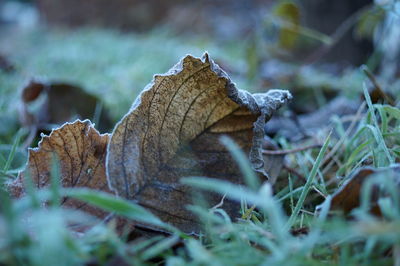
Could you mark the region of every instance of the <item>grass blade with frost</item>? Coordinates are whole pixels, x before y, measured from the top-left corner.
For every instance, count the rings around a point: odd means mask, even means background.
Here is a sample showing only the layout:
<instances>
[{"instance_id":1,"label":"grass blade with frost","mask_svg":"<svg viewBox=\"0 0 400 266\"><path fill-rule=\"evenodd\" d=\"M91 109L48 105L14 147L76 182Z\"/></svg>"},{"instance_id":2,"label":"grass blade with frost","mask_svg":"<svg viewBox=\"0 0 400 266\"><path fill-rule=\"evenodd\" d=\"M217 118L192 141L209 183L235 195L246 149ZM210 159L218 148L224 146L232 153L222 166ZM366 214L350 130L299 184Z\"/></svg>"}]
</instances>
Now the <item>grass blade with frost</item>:
<instances>
[{"instance_id":1,"label":"grass blade with frost","mask_svg":"<svg viewBox=\"0 0 400 266\"><path fill-rule=\"evenodd\" d=\"M314 179L317 174L318 169L320 165L328 147L330 139L331 133L330 133L327 138L324 144L319 153L311 171L307 179L306 183L293 211L286 225L287 229L292 227L302 207L306 197L312 186Z\"/></svg>"},{"instance_id":2,"label":"grass blade with frost","mask_svg":"<svg viewBox=\"0 0 400 266\"><path fill-rule=\"evenodd\" d=\"M88 203L92 205L114 213L118 215L124 216L130 219L156 226L161 228L179 233L179 231L173 227L163 222L157 217L142 207L134 203L118 197L102 192L93 190L85 189L79 189L75 188L73 189L67 189L64 191L66 196L72 197L76 199L81 200Z\"/></svg>"},{"instance_id":3,"label":"grass blade with frost","mask_svg":"<svg viewBox=\"0 0 400 266\"><path fill-rule=\"evenodd\" d=\"M368 90L365 83L363 83L363 88L364 96L371 114L371 117L373 121L374 125L376 129L376 134L374 130L373 132L378 144L384 152L390 164L392 164L394 161L388 149L384 140L381 131L378 129L380 128L375 115L374 110L370 96L368 92Z\"/></svg>"},{"instance_id":4,"label":"grass blade with frost","mask_svg":"<svg viewBox=\"0 0 400 266\"><path fill-rule=\"evenodd\" d=\"M21 130L17 132L14 142L11 148L11 150L8 157L4 167L3 166L3 171L6 172L8 171L14 158L16 150L19 144L21 138L22 132Z\"/></svg>"},{"instance_id":5,"label":"grass blade with frost","mask_svg":"<svg viewBox=\"0 0 400 266\"><path fill-rule=\"evenodd\" d=\"M156 243L150 247L145 250L144 251L141 255L141 258L144 260L148 260L153 258L159 255L163 252L167 250L179 242L179 237L175 235L176 236L174 236L167 238L164 239Z\"/></svg>"}]
</instances>

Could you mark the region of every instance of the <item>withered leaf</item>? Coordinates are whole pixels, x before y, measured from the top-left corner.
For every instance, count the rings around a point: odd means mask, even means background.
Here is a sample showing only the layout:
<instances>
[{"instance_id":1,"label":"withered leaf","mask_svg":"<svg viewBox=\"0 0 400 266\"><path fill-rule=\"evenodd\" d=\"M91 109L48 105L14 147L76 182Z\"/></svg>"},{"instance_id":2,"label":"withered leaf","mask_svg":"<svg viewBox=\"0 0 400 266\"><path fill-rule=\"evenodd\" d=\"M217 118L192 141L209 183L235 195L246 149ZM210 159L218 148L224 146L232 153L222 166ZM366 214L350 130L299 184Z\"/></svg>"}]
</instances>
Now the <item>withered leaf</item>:
<instances>
[{"instance_id":1,"label":"withered leaf","mask_svg":"<svg viewBox=\"0 0 400 266\"><path fill-rule=\"evenodd\" d=\"M361 168L356 171L350 176L348 180L337 192L333 194L331 204L331 210L342 210L346 214L353 210L355 208L359 207L360 203L360 198L362 186L368 178L373 178L374 174L381 173L388 173L388 171L393 171L396 175L397 180L400 182L400 165L393 165L392 167L386 168L381 168L365 167ZM373 188L371 212L377 215L382 214L377 203L378 192L379 188L375 185Z\"/></svg>"},{"instance_id":2,"label":"withered leaf","mask_svg":"<svg viewBox=\"0 0 400 266\"><path fill-rule=\"evenodd\" d=\"M21 94L20 119L24 126L36 126L39 130L43 129L47 129L47 124L54 125L61 125L66 122L71 122L77 119L88 119L93 117L96 111L96 107L100 100L96 96L89 93L80 87L66 83L48 82L32 79L23 88ZM100 130L105 131L111 128L111 120L107 112L103 110L100 115Z\"/></svg>"},{"instance_id":3,"label":"withered leaf","mask_svg":"<svg viewBox=\"0 0 400 266\"><path fill-rule=\"evenodd\" d=\"M37 80L31 80L23 89L21 95L22 100L24 103L28 103L33 101L37 99L40 95L46 88L46 86L44 83L36 81Z\"/></svg>"},{"instance_id":4,"label":"withered leaf","mask_svg":"<svg viewBox=\"0 0 400 266\"><path fill-rule=\"evenodd\" d=\"M37 148L29 149L29 153L27 165L25 171L20 173L18 177L13 183L9 184L9 189L14 196L18 197L24 194L23 179L30 175L34 185L38 188L42 188L50 185L51 172L53 165L54 157L59 160L60 181L63 187L86 187L110 192L107 184L107 180L105 170L105 161L109 134L100 135L89 120L77 121L65 124L59 128L53 130L49 136L43 136ZM104 217L104 212L72 199L67 198L63 200L63 205L83 210L100 217Z\"/></svg>"},{"instance_id":5,"label":"withered leaf","mask_svg":"<svg viewBox=\"0 0 400 266\"><path fill-rule=\"evenodd\" d=\"M237 89L226 74L205 54L202 59L187 56L164 75L156 75L153 80L136 100L128 114L116 125L108 147L107 160L107 175L111 188L121 196L135 200L152 211L166 222L170 223L187 232L198 231L198 225L193 214L186 210L186 205L191 203L190 189L179 181L182 176L203 175L228 180L235 183L242 183L241 175L230 155L219 141L220 135L228 135L249 155L249 159L254 169L262 175L266 175L261 150L264 134L264 125L274 112L292 97L288 91L271 90L266 93L253 94ZM225 200L223 207L230 215L237 215L237 204ZM222 197L208 194L207 199L212 206L220 202Z\"/></svg>"}]
</instances>

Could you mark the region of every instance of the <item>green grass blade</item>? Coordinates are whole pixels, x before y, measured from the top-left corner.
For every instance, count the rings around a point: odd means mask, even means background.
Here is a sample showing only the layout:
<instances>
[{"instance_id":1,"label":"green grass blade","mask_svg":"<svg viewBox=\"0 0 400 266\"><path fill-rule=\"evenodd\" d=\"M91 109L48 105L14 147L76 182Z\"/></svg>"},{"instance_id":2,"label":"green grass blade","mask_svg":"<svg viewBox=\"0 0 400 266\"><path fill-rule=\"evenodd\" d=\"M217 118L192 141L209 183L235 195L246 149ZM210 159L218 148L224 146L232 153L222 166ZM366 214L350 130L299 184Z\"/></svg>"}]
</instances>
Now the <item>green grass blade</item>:
<instances>
[{"instance_id":1,"label":"green grass blade","mask_svg":"<svg viewBox=\"0 0 400 266\"><path fill-rule=\"evenodd\" d=\"M174 236L167 238L164 239L155 244L148 248L141 254L141 258L144 260L148 260L153 258L159 255L166 250L171 248L173 246L178 243L179 239L180 240L178 236L174 235Z\"/></svg>"},{"instance_id":2,"label":"green grass blade","mask_svg":"<svg viewBox=\"0 0 400 266\"><path fill-rule=\"evenodd\" d=\"M235 200L239 202L244 198L251 206L252 204L259 205L264 205L263 199L260 199L259 195L251 190L245 187L233 184L229 182L211 178L203 177L189 177L181 179L181 183L199 188L205 190L212 191L224 195L229 198Z\"/></svg>"},{"instance_id":3,"label":"green grass blade","mask_svg":"<svg viewBox=\"0 0 400 266\"><path fill-rule=\"evenodd\" d=\"M90 203L89 204L128 218L140 222L158 227L164 229L180 233L177 229L163 222L157 217L142 207L134 203L121 198L116 197L116 196L99 191L80 188L76 188L72 189L66 189L64 192L65 195L85 202Z\"/></svg>"},{"instance_id":4,"label":"green grass blade","mask_svg":"<svg viewBox=\"0 0 400 266\"><path fill-rule=\"evenodd\" d=\"M304 186L303 190L290 217L289 218L285 227L288 229L291 228L297 218L298 215L302 207L306 197L308 194L311 188L319 167L325 154L329 144L330 140L331 132L326 139L323 146L320 151L315 162L311 171Z\"/></svg>"},{"instance_id":5,"label":"green grass blade","mask_svg":"<svg viewBox=\"0 0 400 266\"><path fill-rule=\"evenodd\" d=\"M263 209L268 216L272 228L278 239L282 241L287 238L287 232L282 225L285 224L285 218L279 204L274 199L272 196L272 190L270 187L269 183L265 183L261 188L259 193L254 192L251 190L242 186L233 184L229 182L216 179L201 177L189 177L180 180L182 183L206 190L215 192L224 195L228 198L235 200L239 202L244 199L251 205L255 205Z\"/></svg>"},{"instance_id":6,"label":"green grass blade","mask_svg":"<svg viewBox=\"0 0 400 266\"><path fill-rule=\"evenodd\" d=\"M368 106L369 112L370 110L372 120L376 129L376 136L378 144L381 148L385 154L390 164L394 164L394 160L391 155L388 148L387 147L382 135L382 132L379 130L380 128L376 118L373 105L367 88L365 82L363 84L363 88L364 96Z\"/></svg>"},{"instance_id":7,"label":"green grass blade","mask_svg":"<svg viewBox=\"0 0 400 266\"><path fill-rule=\"evenodd\" d=\"M18 131L15 137L15 139L10 152L7 160L4 167L3 166L3 171L6 172L8 171L14 158L16 150L18 146L22 135L22 130Z\"/></svg>"},{"instance_id":8,"label":"green grass blade","mask_svg":"<svg viewBox=\"0 0 400 266\"><path fill-rule=\"evenodd\" d=\"M36 189L34 184L29 170L26 170L24 173L24 179L23 177L24 187L25 189L27 194L30 199L30 203L32 207L32 208L36 209L40 208L40 200L37 193L37 189Z\"/></svg>"}]
</instances>

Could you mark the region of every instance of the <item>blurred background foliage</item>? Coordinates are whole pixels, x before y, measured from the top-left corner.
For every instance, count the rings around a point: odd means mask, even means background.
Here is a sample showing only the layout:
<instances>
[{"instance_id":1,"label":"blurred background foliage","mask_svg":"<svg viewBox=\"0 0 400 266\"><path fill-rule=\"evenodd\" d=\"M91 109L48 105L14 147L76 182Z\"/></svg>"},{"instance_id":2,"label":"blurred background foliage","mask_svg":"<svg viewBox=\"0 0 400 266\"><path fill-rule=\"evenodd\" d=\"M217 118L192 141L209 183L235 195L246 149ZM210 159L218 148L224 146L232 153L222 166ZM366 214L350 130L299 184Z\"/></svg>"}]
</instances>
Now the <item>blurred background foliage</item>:
<instances>
[{"instance_id":1,"label":"blurred background foliage","mask_svg":"<svg viewBox=\"0 0 400 266\"><path fill-rule=\"evenodd\" d=\"M77 88L97 98L97 110L107 114L111 122L105 125L99 120L101 130L111 132L113 124L124 115L138 94L151 80L154 74L165 72L185 54L200 56L206 51L226 70L238 87L252 91L264 91L275 87L290 88L296 99L289 108L297 114L312 112L339 94L353 99L361 96L360 82L364 79L357 67L365 63L380 79L383 88L394 97L399 95L398 67L400 54L399 2L388 0L327 1L313 0L282 1L274 0L163 1L101 0L61 0L11 1L1 0L0 5L0 121L0 139L2 143L9 143L18 127L30 125L21 113L21 91L33 78L46 84L63 83ZM92 117L82 117L79 109L74 117L94 119L96 113L90 109L83 113L93 112ZM40 128L51 128L55 124L48 119L41 122L49 124Z\"/></svg>"}]
</instances>

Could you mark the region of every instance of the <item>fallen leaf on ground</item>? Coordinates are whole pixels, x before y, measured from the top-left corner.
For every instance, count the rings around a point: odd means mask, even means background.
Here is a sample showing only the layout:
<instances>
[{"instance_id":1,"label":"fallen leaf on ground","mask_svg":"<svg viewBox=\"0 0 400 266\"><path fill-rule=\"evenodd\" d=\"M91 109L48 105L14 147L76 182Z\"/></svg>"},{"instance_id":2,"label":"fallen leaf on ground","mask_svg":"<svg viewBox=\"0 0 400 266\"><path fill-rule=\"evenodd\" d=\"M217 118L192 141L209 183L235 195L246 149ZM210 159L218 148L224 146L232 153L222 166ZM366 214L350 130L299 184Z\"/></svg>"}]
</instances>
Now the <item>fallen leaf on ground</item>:
<instances>
[{"instance_id":1,"label":"fallen leaf on ground","mask_svg":"<svg viewBox=\"0 0 400 266\"><path fill-rule=\"evenodd\" d=\"M332 195L331 208L333 210L342 210L346 214L356 208L360 206L360 197L362 189L362 186L368 178L373 178L375 174L382 173L388 173L388 171L394 171L397 175L400 181L400 176L398 175L400 172L400 165L395 165L388 168L382 168L364 167L359 169L351 175L346 183L342 185L340 189ZM373 194L371 212L377 215L381 215L381 212L377 203L377 196L379 188L375 185L373 188Z\"/></svg>"},{"instance_id":2,"label":"fallen leaf on ground","mask_svg":"<svg viewBox=\"0 0 400 266\"><path fill-rule=\"evenodd\" d=\"M41 94L45 89L46 91L46 86L44 83L33 80L31 80L23 89L21 95L22 100L24 103L28 103L36 100Z\"/></svg>"},{"instance_id":3,"label":"fallen leaf on ground","mask_svg":"<svg viewBox=\"0 0 400 266\"><path fill-rule=\"evenodd\" d=\"M23 89L21 95L20 120L24 126L36 126L39 130L44 129L48 129L48 125L61 125L67 122L71 122L77 119L89 119L93 118L96 112L96 107L100 100L95 96L86 92L80 87L64 83L50 83L37 80L31 80ZM111 121L107 113L103 110L100 115L100 130L105 131L111 128Z\"/></svg>"},{"instance_id":4,"label":"fallen leaf on ground","mask_svg":"<svg viewBox=\"0 0 400 266\"><path fill-rule=\"evenodd\" d=\"M265 176L264 163L261 151L264 134L264 126L275 111L291 98L289 91L271 90L266 93L251 94L237 89L226 74L205 54L202 59L187 56L167 73L163 75L156 75L153 80L136 100L128 114L117 124L111 138L107 155L107 175L111 187L119 195L136 201L156 214L163 220L187 232L198 232L199 225L194 215L185 208L191 201L191 188L180 183L180 178L186 176L203 175L228 180L234 183L243 183L242 176L230 154L219 141L220 136L228 135L249 155L249 159L254 170ZM238 216L238 204L225 200L222 208L232 216ZM221 196L208 193L207 198L211 207L221 202Z\"/></svg>"},{"instance_id":5,"label":"fallen leaf on ground","mask_svg":"<svg viewBox=\"0 0 400 266\"><path fill-rule=\"evenodd\" d=\"M16 197L21 197L24 193L24 178L30 177L33 183L36 188L43 188L50 185L51 175L54 159L59 160L59 175L60 181L63 187L85 187L100 190L111 193L108 187L105 169L105 160L109 135L105 134L101 135L93 126L89 120L82 121L78 120L72 123L66 123L61 127L53 130L49 136L43 136L37 148L29 149L29 153L27 165L25 170L19 174L18 178L9 184L8 188L12 195ZM104 218L105 212L72 199L67 198L63 200L63 205L88 212L99 217Z\"/></svg>"}]
</instances>

